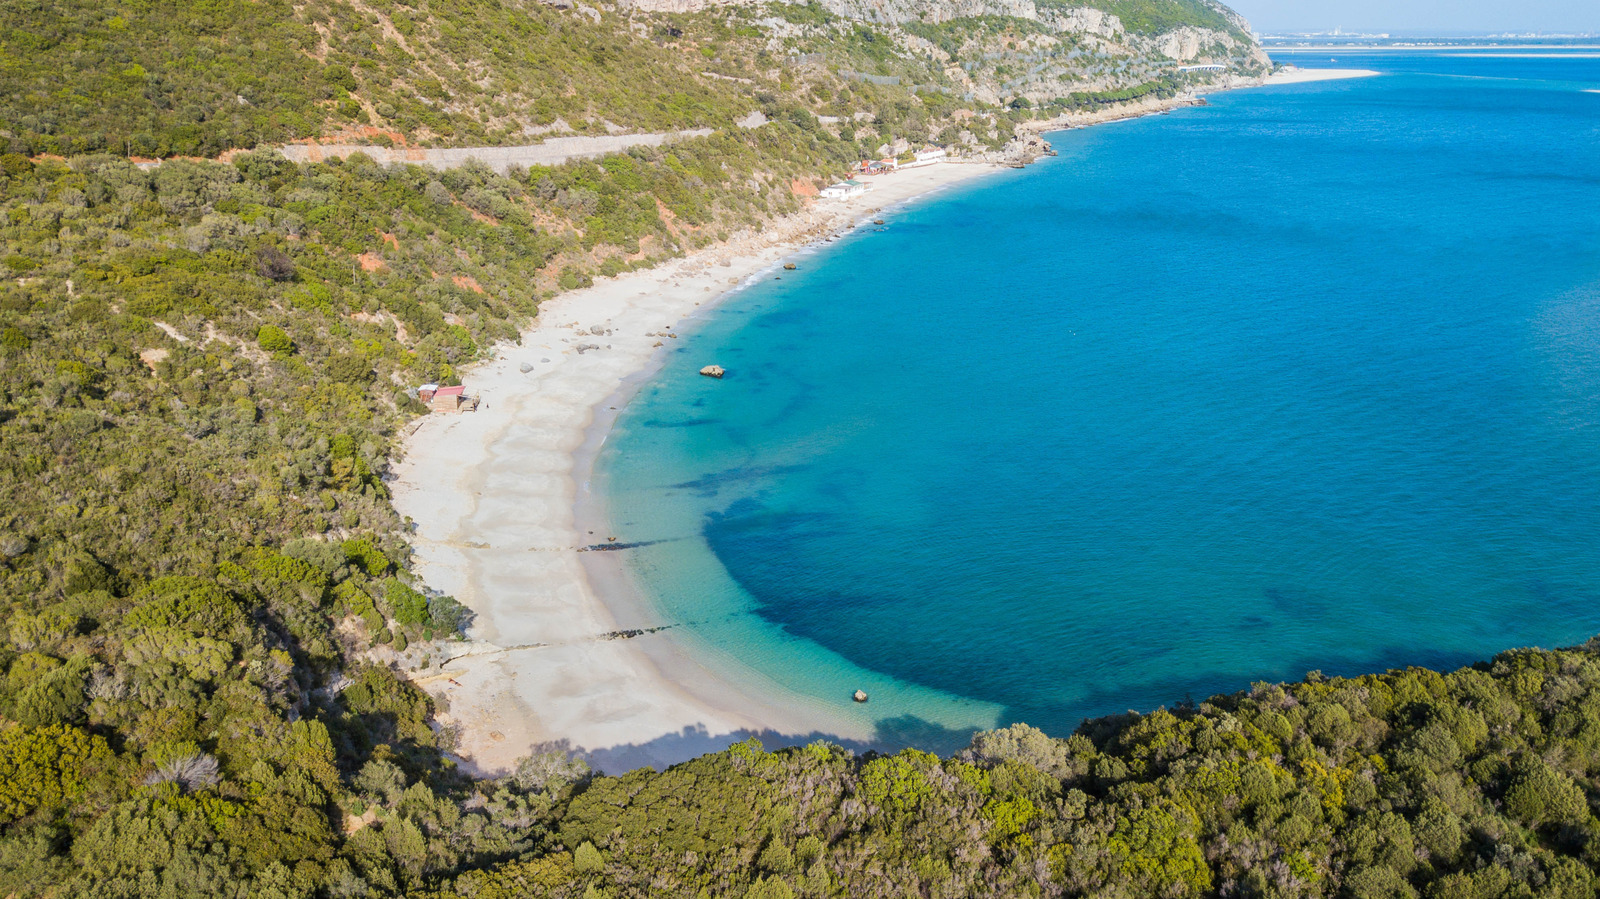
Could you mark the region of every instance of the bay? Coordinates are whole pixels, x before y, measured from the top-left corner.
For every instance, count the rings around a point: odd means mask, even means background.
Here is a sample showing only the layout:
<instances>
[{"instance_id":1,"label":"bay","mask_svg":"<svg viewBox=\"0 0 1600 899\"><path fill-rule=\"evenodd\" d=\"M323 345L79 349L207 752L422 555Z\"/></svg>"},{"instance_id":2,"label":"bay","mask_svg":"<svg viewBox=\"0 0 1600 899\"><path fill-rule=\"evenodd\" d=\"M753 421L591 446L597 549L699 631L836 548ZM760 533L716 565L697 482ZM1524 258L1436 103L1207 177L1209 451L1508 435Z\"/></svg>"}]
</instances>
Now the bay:
<instances>
[{"instance_id":1,"label":"bay","mask_svg":"<svg viewBox=\"0 0 1600 899\"><path fill-rule=\"evenodd\" d=\"M872 688L874 701L861 709L883 740L948 750L974 729L1023 720L1063 736L1085 717L1177 703L1267 680L1470 662L1517 645L1570 645L1600 632L1600 93L1600 59L1544 55L1342 54L1334 61L1285 56L1288 62L1380 69L1383 76L1215 94L1208 107L1049 136L1060 156L917 203L762 278L698 321L621 415L598 460L595 482L619 540L646 543L627 562L653 610L714 666L817 703L841 704L857 684ZM730 369L722 382L696 375L711 361Z\"/></svg>"}]
</instances>

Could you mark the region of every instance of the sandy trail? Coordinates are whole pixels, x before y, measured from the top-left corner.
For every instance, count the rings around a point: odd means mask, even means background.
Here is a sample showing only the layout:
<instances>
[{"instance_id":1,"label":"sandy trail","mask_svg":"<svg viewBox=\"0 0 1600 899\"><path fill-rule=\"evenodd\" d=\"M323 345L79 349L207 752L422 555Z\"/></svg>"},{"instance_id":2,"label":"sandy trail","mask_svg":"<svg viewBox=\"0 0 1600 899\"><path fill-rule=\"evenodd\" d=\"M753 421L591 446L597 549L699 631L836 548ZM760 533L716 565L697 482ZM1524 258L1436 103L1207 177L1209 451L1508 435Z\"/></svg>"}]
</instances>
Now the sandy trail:
<instances>
[{"instance_id":1,"label":"sandy trail","mask_svg":"<svg viewBox=\"0 0 1600 899\"><path fill-rule=\"evenodd\" d=\"M407 163L446 169L457 167L472 159L481 161L497 172L504 174L513 166L558 165L574 159L593 158L625 151L636 146L658 146L672 141L713 134L713 129L702 128L671 132L566 136L550 138L536 144L496 147L440 148L386 147L377 145L301 143L285 145L277 149L294 162L311 163L363 153L383 165Z\"/></svg>"}]
</instances>

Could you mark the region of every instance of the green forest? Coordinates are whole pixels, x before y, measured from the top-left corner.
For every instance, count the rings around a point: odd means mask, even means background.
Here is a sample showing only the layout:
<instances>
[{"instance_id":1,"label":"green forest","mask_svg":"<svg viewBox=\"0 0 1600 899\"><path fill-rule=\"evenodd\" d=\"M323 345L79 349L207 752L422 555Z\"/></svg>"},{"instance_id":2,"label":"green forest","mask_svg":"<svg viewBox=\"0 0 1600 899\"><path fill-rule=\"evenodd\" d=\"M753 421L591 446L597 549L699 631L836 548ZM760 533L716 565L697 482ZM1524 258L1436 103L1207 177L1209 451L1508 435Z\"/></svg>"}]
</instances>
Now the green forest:
<instances>
[{"instance_id":1,"label":"green forest","mask_svg":"<svg viewBox=\"0 0 1600 899\"><path fill-rule=\"evenodd\" d=\"M548 296L721 242L801 207L791 182L819 182L896 138L944 139L969 126L993 147L1034 116L1179 93L1189 86L1167 64L989 17L893 29L844 20L813 5L644 16L505 0L18 1L0 6L0 373L0 859L0 895L22 897L433 897L1141 897L1594 897L1600 857L1600 647L1515 651L1455 672L1411 670L1249 688L1194 704L1089 721L1063 740L1022 725L974 736L958 754L856 752L827 742L770 751L752 740L664 771L596 772L566 751L536 751L499 779L459 771L432 699L407 680L464 632L472 613L419 581L384 479L404 426L425 411L408 389L426 380L453 383L496 342L513 341ZM292 164L270 146L313 136L443 146L528 142L560 120L578 133L710 126L712 135L549 168L379 166L363 154L315 164ZM1232 26L1203 2L1106 2L1135 31ZM996 103L967 97L940 52L999 88ZM1022 69L1084 73L1023 91ZM771 122L748 130L731 123L758 108Z\"/></svg>"}]
</instances>

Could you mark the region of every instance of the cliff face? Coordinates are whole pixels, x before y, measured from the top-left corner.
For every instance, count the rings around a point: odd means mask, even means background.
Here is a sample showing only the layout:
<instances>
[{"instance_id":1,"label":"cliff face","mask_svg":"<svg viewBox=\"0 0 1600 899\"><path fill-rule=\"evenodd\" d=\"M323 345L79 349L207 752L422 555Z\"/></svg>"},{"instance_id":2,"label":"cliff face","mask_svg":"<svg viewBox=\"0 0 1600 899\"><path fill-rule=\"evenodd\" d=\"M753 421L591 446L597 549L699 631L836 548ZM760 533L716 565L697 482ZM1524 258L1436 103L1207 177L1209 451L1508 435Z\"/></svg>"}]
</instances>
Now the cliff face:
<instances>
[{"instance_id":1,"label":"cliff face","mask_svg":"<svg viewBox=\"0 0 1600 899\"><path fill-rule=\"evenodd\" d=\"M1192 58L1204 45L1223 37L1242 45L1236 36L1222 30L1185 26L1143 34L1130 33L1116 14L1089 6L1070 7L1050 5L1043 9L1033 0L820 0L820 6L831 14L854 21L883 25L903 25L911 23L941 24L955 20L985 17L1012 18L1041 23L1056 31L1135 40L1155 40L1162 49L1171 49L1173 58ZM622 7L647 12L688 13L729 6L755 7L765 5L763 0L623 0ZM1206 9L1221 15L1238 33L1250 34L1249 23L1230 8L1205 4Z\"/></svg>"},{"instance_id":2,"label":"cliff face","mask_svg":"<svg viewBox=\"0 0 1600 899\"><path fill-rule=\"evenodd\" d=\"M823 0L823 5L831 12L843 17L868 22L897 25L918 21L936 24L960 18L971 18L983 16L997 16L1038 21L1039 13L1033 0L833 0Z\"/></svg>"},{"instance_id":3,"label":"cliff face","mask_svg":"<svg viewBox=\"0 0 1600 899\"><path fill-rule=\"evenodd\" d=\"M1191 26L1185 26L1153 37L1131 36L1133 41L1142 44L1157 53L1181 62L1190 62L1217 56L1212 50L1219 45L1224 48L1229 56L1241 56L1249 61L1263 65L1270 65L1270 60L1260 45L1252 40L1245 41L1231 33L1199 28Z\"/></svg>"},{"instance_id":4,"label":"cliff face","mask_svg":"<svg viewBox=\"0 0 1600 899\"><path fill-rule=\"evenodd\" d=\"M991 101L1019 95L1043 103L1075 91L1113 90L1144 82L1176 68L1176 64L1219 63L1245 73L1271 65L1245 20L1231 9L1202 0L1194 0L1187 8L1190 20L1207 24L1145 22L1142 29L1130 29L1117 14L1097 7L1025 0L820 0L810 9L822 11L835 22L864 24L888 30L902 49L932 54L962 71L951 75L976 99ZM795 27L783 4L770 4L762 0L621 0L626 8L643 12L691 13L733 7L746 8L768 14L762 23L786 40L808 29ZM993 76L985 76L986 63L1002 57L1014 62ZM1016 34L994 40L1007 21L1013 23ZM770 49L795 51L776 39ZM983 23L963 35L958 25Z\"/></svg>"},{"instance_id":5,"label":"cliff face","mask_svg":"<svg viewBox=\"0 0 1600 899\"><path fill-rule=\"evenodd\" d=\"M1050 22L1058 31L1069 32L1078 32L1106 38L1114 38L1123 32L1121 21L1117 16L1098 9L1080 7L1063 10L1052 10L1050 14Z\"/></svg>"}]
</instances>

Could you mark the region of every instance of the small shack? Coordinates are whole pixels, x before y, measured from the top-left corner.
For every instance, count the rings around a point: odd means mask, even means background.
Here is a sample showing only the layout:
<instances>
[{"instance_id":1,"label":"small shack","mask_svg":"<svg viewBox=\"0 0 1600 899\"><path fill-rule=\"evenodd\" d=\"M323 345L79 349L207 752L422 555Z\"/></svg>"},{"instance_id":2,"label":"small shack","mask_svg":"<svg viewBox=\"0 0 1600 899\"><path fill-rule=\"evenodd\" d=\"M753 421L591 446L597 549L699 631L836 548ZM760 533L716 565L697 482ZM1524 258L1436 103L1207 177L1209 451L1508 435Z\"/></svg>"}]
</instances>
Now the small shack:
<instances>
[{"instance_id":1,"label":"small shack","mask_svg":"<svg viewBox=\"0 0 1600 899\"><path fill-rule=\"evenodd\" d=\"M426 384L418 388L418 397L423 403L428 404L432 412L454 412L476 411L480 398L465 395L465 386L455 386L441 387L435 384Z\"/></svg>"}]
</instances>

